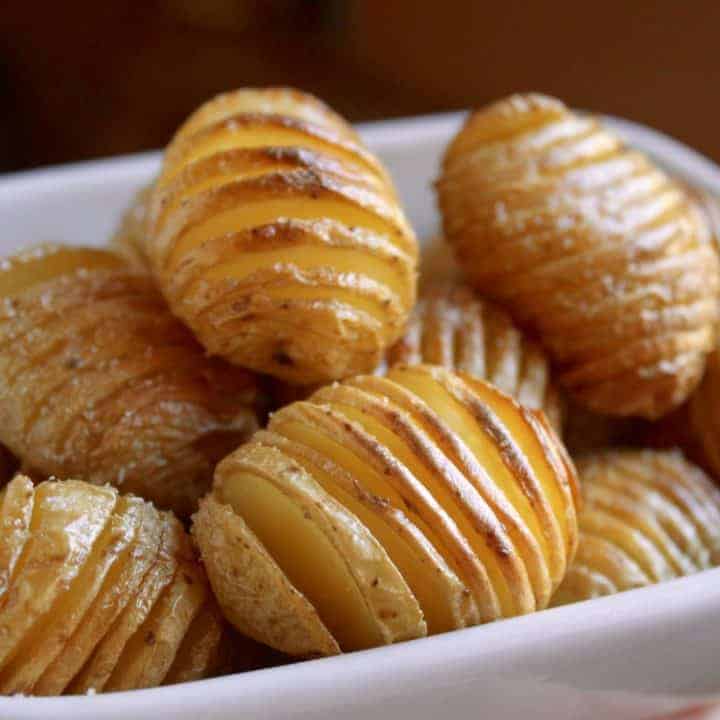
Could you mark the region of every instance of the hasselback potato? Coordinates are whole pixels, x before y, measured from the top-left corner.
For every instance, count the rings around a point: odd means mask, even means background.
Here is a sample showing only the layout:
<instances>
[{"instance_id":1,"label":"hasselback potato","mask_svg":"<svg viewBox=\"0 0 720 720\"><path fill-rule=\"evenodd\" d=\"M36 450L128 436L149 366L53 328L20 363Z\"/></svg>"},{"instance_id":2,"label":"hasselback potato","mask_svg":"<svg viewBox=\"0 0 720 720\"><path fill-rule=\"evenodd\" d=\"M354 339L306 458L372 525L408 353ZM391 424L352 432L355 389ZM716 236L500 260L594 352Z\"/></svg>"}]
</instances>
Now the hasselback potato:
<instances>
[{"instance_id":1,"label":"hasselback potato","mask_svg":"<svg viewBox=\"0 0 720 720\"><path fill-rule=\"evenodd\" d=\"M404 336L389 349L386 357L388 365L428 363L464 372L486 380L501 390L511 395L527 408L544 410L552 424L559 429L561 424L561 410L559 394L551 382L551 370L543 350L535 343L531 341L515 326L507 313L493 304L481 299L467 286L440 284L423 292L413 312Z\"/></svg>"},{"instance_id":2,"label":"hasselback potato","mask_svg":"<svg viewBox=\"0 0 720 720\"><path fill-rule=\"evenodd\" d=\"M209 488L215 463L257 427L254 405L258 391L253 374L207 358L190 333L169 312L147 276L130 271L120 259L107 251L77 248L45 247L7 259L0 270L0 440L37 476L79 477L95 484L110 483L185 515L194 510L198 498Z\"/></svg>"},{"instance_id":3,"label":"hasselback potato","mask_svg":"<svg viewBox=\"0 0 720 720\"><path fill-rule=\"evenodd\" d=\"M147 226L146 252L156 278L173 312L192 329L209 353L297 384L318 383L374 369L385 348L399 336L414 301L418 244L404 216L386 171L349 126L317 98L289 89L246 89L222 95L204 105L184 123L167 148L161 173L152 193Z\"/></svg>"},{"instance_id":4,"label":"hasselback potato","mask_svg":"<svg viewBox=\"0 0 720 720\"><path fill-rule=\"evenodd\" d=\"M225 616L242 632L292 655L320 655L384 644L533 611L546 606L575 551L577 486L573 467L543 414L522 408L515 401L483 381L437 366L395 366L386 377L362 376L318 390L309 400L285 407L273 415L267 429L219 463L213 492L202 501L192 525L209 577Z\"/></svg>"},{"instance_id":5,"label":"hasselback potato","mask_svg":"<svg viewBox=\"0 0 720 720\"><path fill-rule=\"evenodd\" d=\"M720 492L700 469L691 464L677 451L626 450L600 452L579 460L578 467L585 504L579 515L580 539L576 558L553 600L552 605L566 604L648 585L710 568L720 563Z\"/></svg>"},{"instance_id":6,"label":"hasselback potato","mask_svg":"<svg viewBox=\"0 0 720 720\"><path fill-rule=\"evenodd\" d=\"M100 487L79 481L43 482L35 487L27 477L17 475L0 494L0 692L45 695L120 690L155 686L177 680L205 677L223 669L225 629L202 569L190 548L189 537L177 519L135 496L121 495L111 486Z\"/></svg>"},{"instance_id":7,"label":"hasselback potato","mask_svg":"<svg viewBox=\"0 0 720 720\"><path fill-rule=\"evenodd\" d=\"M481 294L502 303L519 323L533 332L551 354L560 382L579 403L599 413L657 418L683 402L701 377L706 355L714 345L719 281L718 263L704 218L682 188L643 155L627 147L595 118L573 114L559 101L539 95L517 95L473 113L447 149L438 188L445 233L458 255L462 269Z\"/></svg>"}]
</instances>

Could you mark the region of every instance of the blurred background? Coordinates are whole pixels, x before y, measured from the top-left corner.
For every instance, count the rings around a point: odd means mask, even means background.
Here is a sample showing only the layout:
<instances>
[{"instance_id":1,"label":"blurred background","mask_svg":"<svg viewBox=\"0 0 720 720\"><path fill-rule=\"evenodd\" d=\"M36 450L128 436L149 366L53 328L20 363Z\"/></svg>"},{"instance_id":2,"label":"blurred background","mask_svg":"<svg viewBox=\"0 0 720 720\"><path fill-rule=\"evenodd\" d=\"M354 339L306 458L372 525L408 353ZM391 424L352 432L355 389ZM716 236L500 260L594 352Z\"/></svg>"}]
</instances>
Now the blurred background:
<instances>
[{"instance_id":1,"label":"blurred background","mask_svg":"<svg viewBox=\"0 0 720 720\"><path fill-rule=\"evenodd\" d=\"M538 90L557 95L574 106L621 115L661 129L720 161L719 111L720 55L717 50L720 4L717 0L606 0L598 6L576 1L487 3L477 0L184 0L28 2L4 0L0 13L0 172L161 147L190 110L217 92L245 85L290 84L317 94L354 122L475 106L514 91Z\"/></svg>"}]
</instances>

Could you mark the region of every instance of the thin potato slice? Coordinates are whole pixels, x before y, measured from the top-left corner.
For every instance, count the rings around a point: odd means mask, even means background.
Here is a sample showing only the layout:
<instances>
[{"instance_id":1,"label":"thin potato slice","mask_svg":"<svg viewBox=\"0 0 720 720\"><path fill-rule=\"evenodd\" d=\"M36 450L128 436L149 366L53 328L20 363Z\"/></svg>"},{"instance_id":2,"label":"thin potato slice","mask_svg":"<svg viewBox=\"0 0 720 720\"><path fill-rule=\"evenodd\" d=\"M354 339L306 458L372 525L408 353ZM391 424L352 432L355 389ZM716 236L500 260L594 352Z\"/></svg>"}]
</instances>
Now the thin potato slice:
<instances>
[{"instance_id":1,"label":"thin potato slice","mask_svg":"<svg viewBox=\"0 0 720 720\"><path fill-rule=\"evenodd\" d=\"M117 491L107 487L96 487L73 481L43 483L37 487L29 536L24 552L16 566L16 571L8 590L0 601L0 671L5 673L28 633L51 609L56 601L79 574L110 517L117 499Z\"/></svg>"},{"instance_id":2,"label":"thin potato slice","mask_svg":"<svg viewBox=\"0 0 720 720\"><path fill-rule=\"evenodd\" d=\"M165 589L143 624L138 628L128 642L104 688L106 692L158 686L164 680L195 617L199 612L207 596L206 580L192 560L178 563L173 581ZM181 555L189 554L189 548L181 548Z\"/></svg>"},{"instance_id":3,"label":"thin potato slice","mask_svg":"<svg viewBox=\"0 0 720 720\"><path fill-rule=\"evenodd\" d=\"M212 587L226 618L242 632L289 654L310 657L340 653L338 645L306 598L292 585L243 520L231 507L218 501L213 494L203 499L193 521L193 534L200 548Z\"/></svg>"},{"instance_id":4,"label":"thin potato slice","mask_svg":"<svg viewBox=\"0 0 720 720\"><path fill-rule=\"evenodd\" d=\"M73 679L68 688L70 694L84 694L90 690L103 691L128 643L149 616L164 591L172 582L177 570L178 562L176 556L183 543L183 530L178 521L166 514L162 517L163 532L159 552L154 564L145 576L139 589L112 625L81 670Z\"/></svg>"},{"instance_id":5,"label":"thin potato slice","mask_svg":"<svg viewBox=\"0 0 720 720\"><path fill-rule=\"evenodd\" d=\"M426 635L426 627L416 600L382 547L360 522L327 494L302 467L277 449L251 443L238 461L231 457L220 465L217 472L224 499L241 514L293 583L318 609L321 618L343 648L356 649ZM321 573L315 574L315 565L306 563L310 555L325 556ZM284 526L288 538L277 544L275 526Z\"/></svg>"},{"instance_id":6,"label":"thin potato slice","mask_svg":"<svg viewBox=\"0 0 720 720\"><path fill-rule=\"evenodd\" d=\"M196 615L185 635L182 644L177 651L174 661L162 684L172 684L192 681L218 674L227 662L229 653L224 636L224 621L215 603L206 603Z\"/></svg>"},{"instance_id":7,"label":"thin potato slice","mask_svg":"<svg viewBox=\"0 0 720 720\"><path fill-rule=\"evenodd\" d=\"M106 576L103 584L91 606L86 612L80 625L66 642L62 651L48 667L33 688L33 693L39 695L60 695L83 667L97 646L113 626L115 621L124 609L135 597L148 572L154 564L160 549L163 527L161 515L147 502L142 509L142 517L135 536L116 561Z\"/></svg>"},{"instance_id":8,"label":"thin potato slice","mask_svg":"<svg viewBox=\"0 0 720 720\"><path fill-rule=\"evenodd\" d=\"M13 576L17 562L20 558L30 534L30 526L34 505L34 491L32 481L25 476L17 476L4 489L2 495L2 504L0 508L0 604L7 592Z\"/></svg>"}]
</instances>

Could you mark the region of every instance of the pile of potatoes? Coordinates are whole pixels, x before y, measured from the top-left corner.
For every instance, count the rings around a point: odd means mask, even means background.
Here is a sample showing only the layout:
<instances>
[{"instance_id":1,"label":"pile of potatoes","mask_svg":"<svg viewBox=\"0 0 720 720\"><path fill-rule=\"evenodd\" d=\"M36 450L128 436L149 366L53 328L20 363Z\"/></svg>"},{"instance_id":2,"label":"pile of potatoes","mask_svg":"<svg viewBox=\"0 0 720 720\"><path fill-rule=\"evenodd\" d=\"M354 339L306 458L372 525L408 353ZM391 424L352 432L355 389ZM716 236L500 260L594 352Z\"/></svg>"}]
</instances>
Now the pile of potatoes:
<instances>
[{"instance_id":1,"label":"pile of potatoes","mask_svg":"<svg viewBox=\"0 0 720 720\"><path fill-rule=\"evenodd\" d=\"M716 253L717 206L711 196L680 184L590 116L574 114L559 101L540 95L515 95L472 113L447 148L436 185L444 232L420 250L387 171L346 122L320 101L296 90L275 88L232 91L206 102L176 131L154 182L140 190L106 249L41 245L5 259L0 268L0 559L0 692L51 695L140 688L197 679L295 658L324 656L422 637L648 585L720 565L720 492L709 478L720 473L720 423L713 408L720 397L720 365L716 353L720 267Z\"/></svg>"}]
</instances>

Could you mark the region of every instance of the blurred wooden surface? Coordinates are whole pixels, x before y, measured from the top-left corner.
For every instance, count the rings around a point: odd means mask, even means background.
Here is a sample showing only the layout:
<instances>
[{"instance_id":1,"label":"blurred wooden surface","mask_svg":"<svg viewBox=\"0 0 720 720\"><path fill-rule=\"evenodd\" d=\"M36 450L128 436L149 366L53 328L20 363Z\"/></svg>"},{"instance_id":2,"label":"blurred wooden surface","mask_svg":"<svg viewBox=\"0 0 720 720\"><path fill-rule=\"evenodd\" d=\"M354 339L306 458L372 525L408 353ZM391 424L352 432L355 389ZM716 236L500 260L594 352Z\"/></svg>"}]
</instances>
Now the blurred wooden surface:
<instances>
[{"instance_id":1,"label":"blurred wooden surface","mask_svg":"<svg viewBox=\"0 0 720 720\"><path fill-rule=\"evenodd\" d=\"M162 146L182 119L200 102L219 91L248 84L292 84L316 93L353 120L431 112L480 104L513 91L539 90L555 94L576 106L621 115L660 128L719 160L720 56L717 51L720 5L716 0L607 1L595 6L576 1L487 3L470 0L448 0L441 3L404 0L153 0L142 2L71 0L66 3L33 3L4 0L0 18L0 172Z\"/></svg>"}]
</instances>

